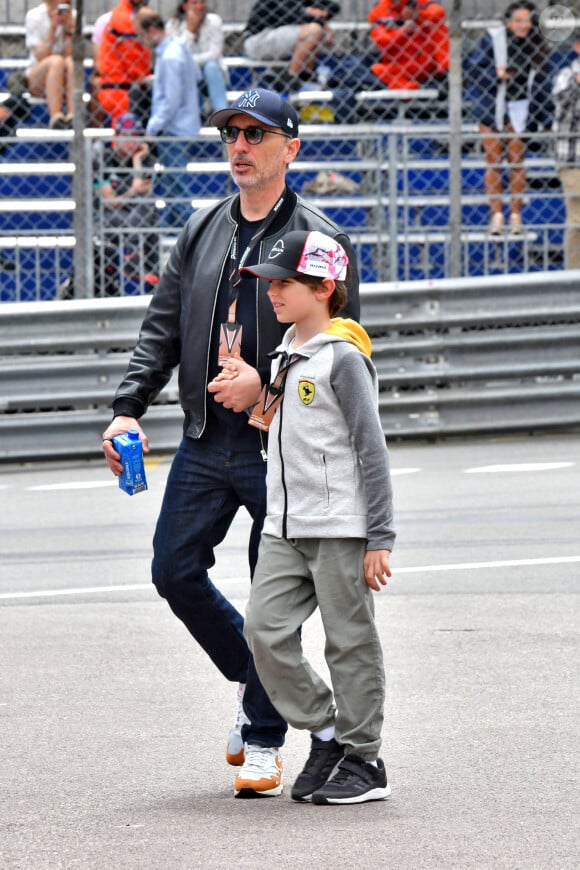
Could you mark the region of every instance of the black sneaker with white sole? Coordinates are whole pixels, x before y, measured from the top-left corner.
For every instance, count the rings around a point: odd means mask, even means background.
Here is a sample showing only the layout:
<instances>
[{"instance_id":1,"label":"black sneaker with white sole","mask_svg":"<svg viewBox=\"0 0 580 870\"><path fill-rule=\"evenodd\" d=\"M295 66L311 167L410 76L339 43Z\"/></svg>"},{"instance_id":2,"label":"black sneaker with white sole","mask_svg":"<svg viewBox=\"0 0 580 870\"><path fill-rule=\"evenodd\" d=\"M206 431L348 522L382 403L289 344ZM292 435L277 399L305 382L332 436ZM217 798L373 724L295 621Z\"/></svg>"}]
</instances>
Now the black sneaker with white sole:
<instances>
[{"instance_id":1,"label":"black sneaker with white sole","mask_svg":"<svg viewBox=\"0 0 580 870\"><path fill-rule=\"evenodd\" d=\"M338 764L344 757L344 749L333 739L325 742L312 734L311 739L311 749L310 754L302 771L294 782L291 792L292 799L298 801L310 801L313 793L324 785Z\"/></svg>"},{"instance_id":2,"label":"black sneaker with white sole","mask_svg":"<svg viewBox=\"0 0 580 870\"><path fill-rule=\"evenodd\" d=\"M320 788L312 794L312 802L319 805L324 804L352 804L385 799L391 794L391 789L388 783L383 760L377 759L377 767L354 754L347 754L340 763L337 772Z\"/></svg>"}]
</instances>

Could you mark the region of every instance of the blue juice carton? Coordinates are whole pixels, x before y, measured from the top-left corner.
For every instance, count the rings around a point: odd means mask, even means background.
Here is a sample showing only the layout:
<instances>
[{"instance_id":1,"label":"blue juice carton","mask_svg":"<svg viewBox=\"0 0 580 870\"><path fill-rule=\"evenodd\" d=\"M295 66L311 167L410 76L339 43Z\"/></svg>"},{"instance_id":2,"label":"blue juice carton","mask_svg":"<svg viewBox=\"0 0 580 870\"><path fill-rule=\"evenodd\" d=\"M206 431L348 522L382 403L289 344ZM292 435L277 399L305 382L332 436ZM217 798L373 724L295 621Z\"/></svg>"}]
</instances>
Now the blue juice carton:
<instances>
[{"instance_id":1,"label":"blue juice carton","mask_svg":"<svg viewBox=\"0 0 580 870\"><path fill-rule=\"evenodd\" d=\"M123 471L119 479L119 487L131 496L135 494L148 489L143 460L142 444L137 430L130 430L126 433L123 433L112 438L113 445L120 456L123 467Z\"/></svg>"}]
</instances>

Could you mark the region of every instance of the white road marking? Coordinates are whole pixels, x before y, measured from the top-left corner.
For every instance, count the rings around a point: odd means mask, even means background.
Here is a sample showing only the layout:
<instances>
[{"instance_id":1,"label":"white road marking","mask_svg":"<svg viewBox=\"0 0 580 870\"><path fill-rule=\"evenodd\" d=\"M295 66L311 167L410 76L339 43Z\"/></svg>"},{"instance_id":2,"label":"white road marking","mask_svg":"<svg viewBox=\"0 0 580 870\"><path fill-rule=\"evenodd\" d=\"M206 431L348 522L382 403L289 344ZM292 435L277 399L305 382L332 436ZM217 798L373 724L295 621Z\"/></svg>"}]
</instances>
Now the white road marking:
<instances>
[{"instance_id":1,"label":"white road marking","mask_svg":"<svg viewBox=\"0 0 580 870\"><path fill-rule=\"evenodd\" d=\"M26 491L47 491L70 490L92 489L113 486L118 486L118 481L116 477L111 480L97 481L82 481L64 482L52 484L46 484L26 487Z\"/></svg>"},{"instance_id":2,"label":"white road marking","mask_svg":"<svg viewBox=\"0 0 580 870\"><path fill-rule=\"evenodd\" d=\"M418 566L393 568L393 576L394 580L400 574L450 571L538 565L550 565L580 562L580 555L572 556L550 557L508 560ZM125 584L93 587L38 590L34 591L4 593L0 594L0 600L18 600L34 598L41 598L117 592L155 590L152 583L145 584Z\"/></svg>"},{"instance_id":3,"label":"white road marking","mask_svg":"<svg viewBox=\"0 0 580 870\"><path fill-rule=\"evenodd\" d=\"M509 560L501 560L485 562L460 563L452 564L431 565L416 567L409 567L393 568L393 576L402 573L410 573L480 569L486 569L502 567L508 567L561 564L580 562L580 555L576 556L549 557Z\"/></svg>"},{"instance_id":4,"label":"white road marking","mask_svg":"<svg viewBox=\"0 0 580 870\"><path fill-rule=\"evenodd\" d=\"M45 484L26 487L27 491L35 492L42 491L55 491L93 489L111 486L118 486L118 479L115 477L110 480L61 482L52 484ZM420 472L421 468L402 468L400 469L391 469L391 475L396 476Z\"/></svg>"},{"instance_id":5,"label":"white road marking","mask_svg":"<svg viewBox=\"0 0 580 870\"><path fill-rule=\"evenodd\" d=\"M495 473L528 472L562 469L573 466L575 462L561 462L531 463L499 464L464 469L464 473ZM65 491L102 488L118 485L117 478L112 478L111 480L83 481L62 482L51 484L44 484L26 487L26 491L35 492ZM391 476L399 476L418 473L423 470L418 467L410 467L406 468L391 468ZM8 489L11 485L0 484L0 489Z\"/></svg>"},{"instance_id":6,"label":"white road marking","mask_svg":"<svg viewBox=\"0 0 580 870\"><path fill-rule=\"evenodd\" d=\"M528 463L501 464L484 466L465 469L465 473L499 473L522 472L529 472L553 470L574 466L575 462L562 461L564 462Z\"/></svg>"},{"instance_id":7,"label":"white road marking","mask_svg":"<svg viewBox=\"0 0 580 870\"><path fill-rule=\"evenodd\" d=\"M125 584L93 587L39 590L35 591L7 593L0 594L0 600L38 598L67 596L87 594L130 591L155 590L152 583L147 584Z\"/></svg>"}]
</instances>

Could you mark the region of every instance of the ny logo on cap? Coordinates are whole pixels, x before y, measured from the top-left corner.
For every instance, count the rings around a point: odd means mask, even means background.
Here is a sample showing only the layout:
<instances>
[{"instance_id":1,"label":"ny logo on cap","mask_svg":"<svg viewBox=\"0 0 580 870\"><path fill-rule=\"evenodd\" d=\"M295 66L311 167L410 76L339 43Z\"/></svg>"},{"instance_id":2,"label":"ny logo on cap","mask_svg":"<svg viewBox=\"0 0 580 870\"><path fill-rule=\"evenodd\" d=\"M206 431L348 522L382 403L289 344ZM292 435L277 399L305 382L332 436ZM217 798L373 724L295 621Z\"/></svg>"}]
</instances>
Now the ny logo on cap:
<instances>
[{"instance_id":1,"label":"ny logo on cap","mask_svg":"<svg viewBox=\"0 0 580 870\"><path fill-rule=\"evenodd\" d=\"M244 93L240 98L238 104L237 104L239 108L254 108L257 102L260 98L260 94L255 90L251 90Z\"/></svg>"}]
</instances>

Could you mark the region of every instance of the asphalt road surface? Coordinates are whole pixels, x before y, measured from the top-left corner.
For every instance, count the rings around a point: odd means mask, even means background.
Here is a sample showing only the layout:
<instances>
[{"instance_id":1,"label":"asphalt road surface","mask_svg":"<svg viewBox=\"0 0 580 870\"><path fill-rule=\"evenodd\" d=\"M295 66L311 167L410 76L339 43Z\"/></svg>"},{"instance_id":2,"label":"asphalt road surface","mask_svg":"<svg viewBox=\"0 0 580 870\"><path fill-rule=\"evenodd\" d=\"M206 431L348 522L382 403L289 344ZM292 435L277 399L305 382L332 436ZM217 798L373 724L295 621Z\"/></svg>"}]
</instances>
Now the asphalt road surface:
<instances>
[{"instance_id":1,"label":"asphalt road surface","mask_svg":"<svg viewBox=\"0 0 580 870\"><path fill-rule=\"evenodd\" d=\"M388 693L382 752L394 793L388 801L347 807L319 807L292 803L289 787L308 753L308 735L291 730L284 751L286 791L278 798L244 801L233 799L233 771L224 761L225 740L234 710L234 687L224 681L150 585L151 538L171 457L158 457L148 462L149 491L130 498L119 490L103 462L0 466L0 659L0 867L30 870L61 868L144 870L202 868L355 870L435 868L512 868L551 870L578 867L578 591L580 571L580 440L577 434L391 444L399 538L393 557L394 577L375 600L386 663ZM212 577L243 612L248 592L246 557L248 518L241 513L221 549ZM315 666L325 673L322 630L316 615L304 627L305 647Z\"/></svg>"}]
</instances>

